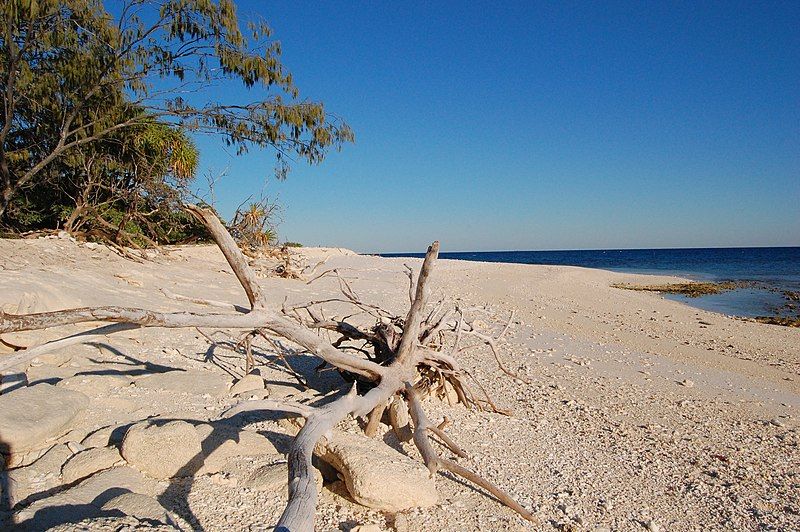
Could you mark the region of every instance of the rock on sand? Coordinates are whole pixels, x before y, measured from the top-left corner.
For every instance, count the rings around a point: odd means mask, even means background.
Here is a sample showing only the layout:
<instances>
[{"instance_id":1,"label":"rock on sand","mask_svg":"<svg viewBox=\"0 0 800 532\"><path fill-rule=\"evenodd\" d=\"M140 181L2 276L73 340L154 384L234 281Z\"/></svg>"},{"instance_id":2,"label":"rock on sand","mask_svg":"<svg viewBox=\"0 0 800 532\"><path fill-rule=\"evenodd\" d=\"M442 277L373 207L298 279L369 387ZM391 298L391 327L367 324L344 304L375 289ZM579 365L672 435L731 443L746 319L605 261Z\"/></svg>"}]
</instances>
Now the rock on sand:
<instances>
[{"instance_id":1,"label":"rock on sand","mask_svg":"<svg viewBox=\"0 0 800 532\"><path fill-rule=\"evenodd\" d=\"M288 463L284 462L280 462L260 467L251 474L249 478L244 482L244 486L254 491L265 491L275 493L281 491L288 496ZM323 480L322 475L317 469L313 469L314 480L318 491L322 488Z\"/></svg>"},{"instance_id":2,"label":"rock on sand","mask_svg":"<svg viewBox=\"0 0 800 532\"><path fill-rule=\"evenodd\" d=\"M121 452L124 459L138 470L153 478L165 479L177 476L191 476L198 470L202 462L201 443L197 433L192 425L184 421L173 421L163 424L144 422L138 423L129 428L122 441Z\"/></svg>"},{"instance_id":3,"label":"rock on sand","mask_svg":"<svg viewBox=\"0 0 800 532\"><path fill-rule=\"evenodd\" d=\"M349 493L356 502L371 508L394 512L405 510L415 507L428 507L437 504L438 496L434 482L426 468L420 464L394 450L383 442L363 436L340 432L335 432L332 442L327 443L321 458L337 469L342 474Z\"/></svg>"},{"instance_id":4,"label":"rock on sand","mask_svg":"<svg viewBox=\"0 0 800 532\"><path fill-rule=\"evenodd\" d=\"M122 494L114 498L103 504L101 509L108 512L112 512L116 511L128 516L132 516L142 520L148 520L166 523L168 520L168 514L166 509L155 499L146 495L132 492Z\"/></svg>"},{"instance_id":5,"label":"rock on sand","mask_svg":"<svg viewBox=\"0 0 800 532\"><path fill-rule=\"evenodd\" d=\"M124 493L130 492L155 495L157 491L156 482L143 477L140 473L128 467L119 467L99 473L85 480L76 486L45 499L39 500L16 514L16 522L20 524L21 530L45 530L63 523L73 523L86 518L96 517L102 514L101 507L109 501Z\"/></svg>"},{"instance_id":6,"label":"rock on sand","mask_svg":"<svg viewBox=\"0 0 800 532\"><path fill-rule=\"evenodd\" d=\"M85 409L88 403L88 397L82 393L45 384L40 384L35 386L22 388L7 394L0 396L0 453L14 462L14 456L45 447L47 440L59 436L68 430L73 422Z\"/></svg>"},{"instance_id":7,"label":"rock on sand","mask_svg":"<svg viewBox=\"0 0 800 532\"><path fill-rule=\"evenodd\" d=\"M64 465L61 470L62 474L62 482L65 484L70 484L87 477L99 471L105 470L121 464L123 460L118 450L112 447L99 447L81 451L70 458Z\"/></svg>"}]
</instances>

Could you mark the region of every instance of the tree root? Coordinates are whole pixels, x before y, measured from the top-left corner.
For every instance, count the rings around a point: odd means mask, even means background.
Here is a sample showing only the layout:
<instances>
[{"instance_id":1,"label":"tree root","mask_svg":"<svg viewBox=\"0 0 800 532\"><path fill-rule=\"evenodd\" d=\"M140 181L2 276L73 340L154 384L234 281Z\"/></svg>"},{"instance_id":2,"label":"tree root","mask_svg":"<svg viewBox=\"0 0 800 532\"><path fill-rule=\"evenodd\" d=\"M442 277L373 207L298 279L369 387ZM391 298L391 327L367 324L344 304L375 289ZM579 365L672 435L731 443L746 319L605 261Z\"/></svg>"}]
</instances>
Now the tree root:
<instances>
[{"instance_id":1,"label":"tree root","mask_svg":"<svg viewBox=\"0 0 800 532\"><path fill-rule=\"evenodd\" d=\"M337 424L349 416L368 419L365 431L370 436L377 433L385 410L389 407L389 419L396 434L412 438L431 474L439 470L448 471L478 485L527 520L536 521L535 517L494 484L454 462L438 456L429 438L432 434L454 455L465 458L466 454L444 431L444 423L439 427L429 422L422 407L420 394L454 391L459 401L467 407L499 411L478 381L459 367L456 358L462 338L467 335L476 338L489 345L502 370L516 377L503 366L498 355L496 342L510 326L511 317L500 336L493 337L477 330L465 318L466 309L445 310L444 301L440 301L431 312L425 314L430 292L429 280L439 252L439 242L434 242L429 248L415 283L413 273L409 267L409 312L401 318L361 301L337 271L331 270L315 277L333 276L338 279L344 299L334 300L354 305L360 314L376 319L372 327L350 323L347 319L325 318L317 302L283 308L281 312L268 308L267 299L245 257L214 213L196 206L186 208L207 227L246 293L250 304L250 311L235 313L154 312L149 310L114 306L75 309L26 315L0 314L0 333L39 329L88 322L115 322L105 326L16 352L0 360L0 370L22 364L44 352L116 332L143 327L238 329L244 331L238 342L228 348L246 355L246 371L253 365L252 341L258 337L271 341L279 337L294 343L340 372L344 378L354 382L349 392L322 406L269 400L244 402L232 411L271 410L305 418L305 423L296 436L289 452L289 500L277 526L293 531L312 531L318 493L313 476L312 456L319 440L329 435ZM231 310L243 310L223 303L180 297L165 291L167 297ZM400 426L407 400L414 428L411 433L408 425ZM483 397L475 396L466 382L467 377L475 381ZM315 331L339 334L339 338L332 342L324 340ZM455 334L455 344L445 352L445 334ZM286 359L282 358L290 372L294 372ZM212 337L202 333L211 343Z\"/></svg>"}]
</instances>

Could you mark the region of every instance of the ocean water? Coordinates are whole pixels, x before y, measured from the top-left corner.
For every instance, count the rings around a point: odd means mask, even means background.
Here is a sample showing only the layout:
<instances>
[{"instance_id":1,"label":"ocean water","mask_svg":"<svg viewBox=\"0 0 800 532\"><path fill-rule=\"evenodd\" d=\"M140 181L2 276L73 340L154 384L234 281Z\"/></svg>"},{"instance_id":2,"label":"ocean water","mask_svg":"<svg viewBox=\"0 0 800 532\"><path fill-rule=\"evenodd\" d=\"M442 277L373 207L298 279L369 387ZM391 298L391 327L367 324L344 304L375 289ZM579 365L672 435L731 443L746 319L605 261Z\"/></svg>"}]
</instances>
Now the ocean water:
<instances>
[{"instance_id":1,"label":"ocean water","mask_svg":"<svg viewBox=\"0 0 800 532\"><path fill-rule=\"evenodd\" d=\"M677 275L700 281L736 281L747 283L746 287L719 294L690 298L677 295L665 295L671 299L679 300L696 307L731 315L750 317L770 315L793 316L800 310L792 307L783 292L800 292L800 247L759 247L752 248L625 249L619 250L454 252L441 252L440 258L472 261L577 266L632 273ZM394 253L381 255L389 257L424 257L419 253Z\"/></svg>"}]
</instances>

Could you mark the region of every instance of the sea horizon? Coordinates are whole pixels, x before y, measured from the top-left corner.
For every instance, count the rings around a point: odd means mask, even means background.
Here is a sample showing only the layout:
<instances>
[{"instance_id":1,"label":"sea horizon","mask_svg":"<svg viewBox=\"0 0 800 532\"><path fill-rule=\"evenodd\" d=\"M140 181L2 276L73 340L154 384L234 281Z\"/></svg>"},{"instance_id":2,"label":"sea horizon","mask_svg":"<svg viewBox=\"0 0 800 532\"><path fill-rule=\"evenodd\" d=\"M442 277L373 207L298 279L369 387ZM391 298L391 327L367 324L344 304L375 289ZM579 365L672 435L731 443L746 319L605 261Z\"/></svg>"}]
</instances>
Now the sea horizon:
<instances>
[{"instance_id":1,"label":"sea horizon","mask_svg":"<svg viewBox=\"0 0 800 532\"><path fill-rule=\"evenodd\" d=\"M656 246L650 247L624 247L602 248L560 248L538 249L506 249L484 250L457 250L440 252L440 256L444 254L453 253L499 253L522 252L559 252L582 251L632 251L655 250L691 250L708 249L712 250L727 249L776 249L795 248L800 249L800 244L796 245L781 245L777 246L765 245L737 246L695 246L673 247L669 246L663 247ZM423 252L398 251L400 252L370 252L358 253L364 255L391 256L424 256Z\"/></svg>"},{"instance_id":2,"label":"sea horizon","mask_svg":"<svg viewBox=\"0 0 800 532\"><path fill-rule=\"evenodd\" d=\"M697 308L740 317L787 316L797 312L791 300L800 289L800 246L753 246L746 247L646 248L559 250L443 252L439 255L441 259L557 266L573 266L600 269L624 273L677 276L696 281L714 282L731 281L743 283L741 288L696 298L665 293L666 298L681 301ZM382 253L382 257L423 257L423 253Z\"/></svg>"}]
</instances>

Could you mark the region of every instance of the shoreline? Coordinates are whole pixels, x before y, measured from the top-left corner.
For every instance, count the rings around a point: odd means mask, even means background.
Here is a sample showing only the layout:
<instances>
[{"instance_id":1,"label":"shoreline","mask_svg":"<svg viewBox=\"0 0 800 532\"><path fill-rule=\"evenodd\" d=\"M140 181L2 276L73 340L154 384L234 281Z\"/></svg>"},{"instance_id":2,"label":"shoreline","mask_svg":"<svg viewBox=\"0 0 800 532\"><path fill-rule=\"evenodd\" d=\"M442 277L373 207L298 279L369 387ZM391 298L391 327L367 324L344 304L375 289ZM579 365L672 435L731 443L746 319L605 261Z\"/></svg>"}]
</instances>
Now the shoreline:
<instances>
[{"instance_id":1,"label":"shoreline","mask_svg":"<svg viewBox=\"0 0 800 532\"><path fill-rule=\"evenodd\" d=\"M623 251L668 251L766 249L800 250L797 246L787 246L782 248L766 247L742 248L679 248L615 250L573 250L537 252L517 251L487 252L450 252L461 257L447 257L448 253L444 253L442 260L462 261L480 264L511 264L537 266L559 266L583 268L625 275L641 275L659 278L669 277L673 280L666 284L684 284L729 286L720 291L685 295L679 292L673 293L670 289L660 291L666 298L682 302L692 307L732 317L791 327L797 327L800 322L800 308L797 304L800 280L769 281L745 276L733 277L715 273L697 271L691 272L678 270L629 267L608 267L574 264L535 263L522 261L484 260L463 257L467 256L540 253L583 253ZM412 254L389 254L365 255L387 258L420 258ZM640 289L632 285L629 289ZM652 283L638 283L644 286Z\"/></svg>"},{"instance_id":2,"label":"shoreline","mask_svg":"<svg viewBox=\"0 0 800 532\"><path fill-rule=\"evenodd\" d=\"M319 529L336 530L342 522L378 525L381 530L556 530L570 527L635 530L652 523L664 530L720 529L724 530L793 529L800 527L800 502L795 486L800 458L798 443L800 396L800 340L795 329L733 319L652 294L614 289L612 283L673 282L681 278L621 273L582 267L477 262L441 259L432 278L434 302L443 296L465 307L484 308L486 324L504 324L514 312L498 354L506 365L531 383L517 382L501 372L487 347L478 345L459 354L460 363L487 386L497 404L514 412L511 418L427 400L431 420L451 419L450 434L469 453L464 463L498 484L537 515L542 525L532 526L484 494L442 475L437 478L438 504L390 517L350 501L327 482L320 495ZM0 240L0 308L29 312L118 303L162 310L205 310L194 302L169 299L163 292L246 305L247 299L214 246L180 247L141 265L121 258L101 246L90 248L66 239ZM129 387L86 389L89 410L52 443L78 442L103 427L150 418L189 419L204 423L216 419L235 399L198 392L142 391L137 383L162 366L229 378L227 358L208 359L205 339L193 331L149 329L109 336L106 348L76 345L47 357L25 370L30 381L46 378L58 381L77 373L94 374L99 383L111 370L133 381ZM282 509L282 495L247 490L245 481L259 463L238 458L224 466L222 476L204 475L163 489L158 501L208 530L222 530L233 521L239 529L271 522ZM336 268L363 300L400 312L408 305L408 284L403 263L419 268L420 259L362 256L342 250L301 248L291 252L319 271ZM258 280L274 305L327 298L339 292L338 280L328 276L313 283L265 276ZM292 381L278 366L260 365L274 398L287 393ZM242 428L285 439L285 428L272 421L252 418ZM3 335L4 339L23 345L53 336L51 332ZM316 394L324 391L331 373L317 374L308 366ZM414 447L400 444L396 450L418 461ZM343 314L346 310L333 304L325 315ZM355 424L346 424L341 430L356 431Z\"/></svg>"}]
</instances>

